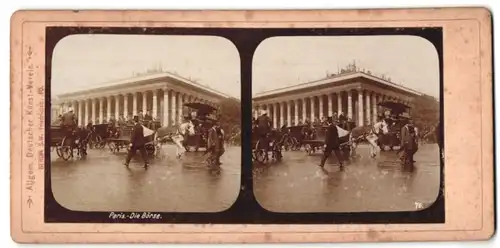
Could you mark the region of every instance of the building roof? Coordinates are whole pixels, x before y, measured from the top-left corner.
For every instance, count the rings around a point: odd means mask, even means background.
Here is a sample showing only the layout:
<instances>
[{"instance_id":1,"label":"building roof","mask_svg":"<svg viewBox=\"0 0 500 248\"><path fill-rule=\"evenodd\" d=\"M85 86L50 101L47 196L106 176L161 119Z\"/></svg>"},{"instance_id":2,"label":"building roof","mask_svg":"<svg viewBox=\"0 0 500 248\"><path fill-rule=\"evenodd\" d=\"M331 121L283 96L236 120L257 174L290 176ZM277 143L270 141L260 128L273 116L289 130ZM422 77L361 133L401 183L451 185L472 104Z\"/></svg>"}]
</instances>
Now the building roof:
<instances>
[{"instance_id":1,"label":"building roof","mask_svg":"<svg viewBox=\"0 0 500 248\"><path fill-rule=\"evenodd\" d=\"M221 92L204 85L198 83L175 74L167 72L160 72L162 73L157 73L137 76L124 79L116 80L107 82L100 84L94 85L90 85L73 90L70 92L63 93L56 96L59 98L80 93L86 93L118 87L141 82L152 81L157 80L163 78L170 78L181 82L193 87L200 88L208 92L221 97L228 98L232 98L232 97Z\"/></svg>"},{"instance_id":2,"label":"building roof","mask_svg":"<svg viewBox=\"0 0 500 248\"><path fill-rule=\"evenodd\" d=\"M322 79L315 81L294 85L272 90L262 92L255 94L253 98L267 97L278 94L305 89L312 87L327 85L333 83L351 79L362 77L377 83L387 86L391 87L413 94L420 96L422 93L401 85L396 84L375 76L362 72L352 72L350 73L344 73Z\"/></svg>"}]
</instances>

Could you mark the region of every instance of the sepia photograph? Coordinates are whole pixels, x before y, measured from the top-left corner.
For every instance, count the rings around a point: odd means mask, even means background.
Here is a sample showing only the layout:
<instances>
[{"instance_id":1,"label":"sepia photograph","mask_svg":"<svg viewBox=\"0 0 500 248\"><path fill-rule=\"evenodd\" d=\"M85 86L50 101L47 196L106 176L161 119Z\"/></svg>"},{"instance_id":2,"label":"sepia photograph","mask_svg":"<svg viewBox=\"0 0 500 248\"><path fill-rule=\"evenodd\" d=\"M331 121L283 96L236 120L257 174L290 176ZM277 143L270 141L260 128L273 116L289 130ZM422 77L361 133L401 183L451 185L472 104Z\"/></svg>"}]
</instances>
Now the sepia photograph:
<instances>
[{"instance_id":1,"label":"sepia photograph","mask_svg":"<svg viewBox=\"0 0 500 248\"><path fill-rule=\"evenodd\" d=\"M50 174L51 188L55 200L63 207L73 211L220 212L229 208L236 200L240 190L241 164L240 130L241 125L240 80L240 58L236 47L227 39L215 36L169 35L74 34L65 37L56 44L52 55L50 85L51 102L50 115Z\"/></svg>"},{"instance_id":2,"label":"sepia photograph","mask_svg":"<svg viewBox=\"0 0 500 248\"><path fill-rule=\"evenodd\" d=\"M440 173L442 140L440 126L440 71L438 54L433 44L424 38L410 35L314 36L274 37L264 40L257 48L253 58L252 106L253 110L252 127L253 188L257 202L264 208L273 212L390 212L422 210L432 205L440 191Z\"/></svg>"}]
</instances>

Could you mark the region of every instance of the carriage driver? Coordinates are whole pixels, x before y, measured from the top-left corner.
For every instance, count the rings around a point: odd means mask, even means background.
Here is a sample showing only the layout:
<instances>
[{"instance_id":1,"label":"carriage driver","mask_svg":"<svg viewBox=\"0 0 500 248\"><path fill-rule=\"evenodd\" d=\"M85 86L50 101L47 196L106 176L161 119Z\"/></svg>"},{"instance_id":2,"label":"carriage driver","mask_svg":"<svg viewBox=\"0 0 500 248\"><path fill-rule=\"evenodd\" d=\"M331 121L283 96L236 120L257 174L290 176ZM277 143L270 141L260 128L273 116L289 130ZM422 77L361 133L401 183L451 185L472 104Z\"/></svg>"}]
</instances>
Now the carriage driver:
<instances>
[{"instance_id":1,"label":"carriage driver","mask_svg":"<svg viewBox=\"0 0 500 248\"><path fill-rule=\"evenodd\" d=\"M261 110L260 115L257 119L257 126L259 137L260 140L264 141L263 143L266 149L269 143L270 142L266 142L267 140L267 134L270 133L272 124L271 121L272 120L268 117L267 112L266 110Z\"/></svg>"},{"instance_id":2,"label":"carriage driver","mask_svg":"<svg viewBox=\"0 0 500 248\"><path fill-rule=\"evenodd\" d=\"M63 115L62 117L61 128L64 130L65 136L71 136L72 133L74 129L75 129L77 125L77 121L75 115L74 116L74 111L72 107L70 107L68 112Z\"/></svg>"}]
</instances>

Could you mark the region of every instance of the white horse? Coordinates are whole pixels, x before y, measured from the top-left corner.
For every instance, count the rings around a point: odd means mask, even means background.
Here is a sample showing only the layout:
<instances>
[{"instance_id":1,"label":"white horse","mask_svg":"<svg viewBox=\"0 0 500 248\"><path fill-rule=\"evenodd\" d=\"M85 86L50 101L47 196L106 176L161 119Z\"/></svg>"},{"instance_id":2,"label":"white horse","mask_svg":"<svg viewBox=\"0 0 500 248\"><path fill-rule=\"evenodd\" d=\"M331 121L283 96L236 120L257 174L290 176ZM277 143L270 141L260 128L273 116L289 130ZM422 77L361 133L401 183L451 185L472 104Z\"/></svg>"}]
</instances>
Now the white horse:
<instances>
[{"instance_id":1,"label":"white horse","mask_svg":"<svg viewBox=\"0 0 500 248\"><path fill-rule=\"evenodd\" d=\"M388 125L384 120L374 124L373 126L362 126L356 127L352 129L349 135L349 140L351 147L351 157L355 155L355 150L360 141L367 140L370 145L370 154L373 158L377 155L379 148L377 144L377 140L379 139L379 136L382 132L384 135L389 133Z\"/></svg>"},{"instance_id":2,"label":"white horse","mask_svg":"<svg viewBox=\"0 0 500 248\"><path fill-rule=\"evenodd\" d=\"M379 152L379 147L377 144L377 140L379 139L379 135L383 134L384 135L388 134L389 132L388 124L383 119L382 121L375 123L370 131L365 138L369 143L371 149L370 153L372 157L376 157Z\"/></svg>"},{"instance_id":3,"label":"white horse","mask_svg":"<svg viewBox=\"0 0 500 248\"><path fill-rule=\"evenodd\" d=\"M155 140L161 143L168 141L169 139L175 144L177 148L176 153L176 158L180 158L185 151L183 144L184 140L189 136L195 135L194 124L190 121L179 124L179 125L175 127L172 126L168 127L163 127L159 128L155 134Z\"/></svg>"}]
</instances>

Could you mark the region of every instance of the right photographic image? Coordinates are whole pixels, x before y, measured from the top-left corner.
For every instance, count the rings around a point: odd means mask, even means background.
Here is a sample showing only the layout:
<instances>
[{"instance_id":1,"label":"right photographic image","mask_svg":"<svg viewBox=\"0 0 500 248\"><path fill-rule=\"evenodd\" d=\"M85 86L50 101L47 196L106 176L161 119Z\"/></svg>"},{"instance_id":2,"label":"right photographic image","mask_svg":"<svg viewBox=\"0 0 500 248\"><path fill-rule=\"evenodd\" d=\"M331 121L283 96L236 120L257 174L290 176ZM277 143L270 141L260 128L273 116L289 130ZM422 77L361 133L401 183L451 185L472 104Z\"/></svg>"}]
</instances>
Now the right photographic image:
<instances>
[{"instance_id":1,"label":"right photographic image","mask_svg":"<svg viewBox=\"0 0 500 248\"><path fill-rule=\"evenodd\" d=\"M384 212L417 211L428 208L435 202L440 192L442 144L441 123L440 75L439 56L435 46L425 38L409 35L350 35L346 36L284 36L268 38L257 47L253 57L252 86L252 134L253 190L257 201L265 209L272 212L290 213L335 212Z\"/></svg>"}]
</instances>

